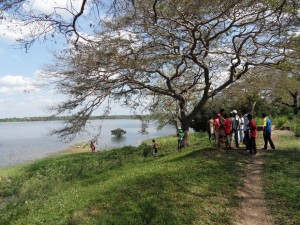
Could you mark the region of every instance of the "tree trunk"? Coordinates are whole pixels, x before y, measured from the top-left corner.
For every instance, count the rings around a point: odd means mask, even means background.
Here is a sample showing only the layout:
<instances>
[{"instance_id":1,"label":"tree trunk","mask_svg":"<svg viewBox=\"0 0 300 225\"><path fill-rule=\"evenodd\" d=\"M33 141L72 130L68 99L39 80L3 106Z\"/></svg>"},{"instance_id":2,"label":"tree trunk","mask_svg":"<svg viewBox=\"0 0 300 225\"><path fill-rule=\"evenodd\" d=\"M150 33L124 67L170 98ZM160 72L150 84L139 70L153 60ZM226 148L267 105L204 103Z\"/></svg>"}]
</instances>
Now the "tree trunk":
<instances>
[{"instance_id":1,"label":"tree trunk","mask_svg":"<svg viewBox=\"0 0 300 225\"><path fill-rule=\"evenodd\" d=\"M293 107L294 111L294 115L298 115L299 111L298 102L298 92L295 93L291 95L293 98L293 104L294 102Z\"/></svg>"},{"instance_id":2,"label":"tree trunk","mask_svg":"<svg viewBox=\"0 0 300 225\"><path fill-rule=\"evenodd\" d=\"M251 113L253 117L254 115L255 107L257 102L256 101L252 103L251 106Z\"/></svg>"}]
</instances>

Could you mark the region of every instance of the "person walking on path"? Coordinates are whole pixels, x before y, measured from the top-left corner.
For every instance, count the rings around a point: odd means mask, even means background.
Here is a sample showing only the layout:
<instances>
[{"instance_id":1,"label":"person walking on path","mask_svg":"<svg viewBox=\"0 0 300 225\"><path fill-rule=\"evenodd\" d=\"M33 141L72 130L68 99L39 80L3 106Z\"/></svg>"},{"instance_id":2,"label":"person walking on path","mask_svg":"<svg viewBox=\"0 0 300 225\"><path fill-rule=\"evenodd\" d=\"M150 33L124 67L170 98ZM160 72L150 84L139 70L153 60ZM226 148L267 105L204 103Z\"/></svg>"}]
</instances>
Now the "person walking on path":
<instances>
[{"instance_id":1,"label":"person walking on path","mask_svg":"<svg viewBox=\"0 0 300 225\"><path fill-rule=\"evenodd\" d=\"M268 146L268 141L270 145L273 150L275 150L275 146L271 138L272 126L271 121L264 112L263 114L262 112L263 124L263 130L264 144L264 148L262 148L266 150Z\"/></svg>"},{"instance_id":2,"label":"person walking on path","mask_svg":"<svg viewBox=\"0 0 300 225\"><path fill-rule=\"evenodd\" d=\"M252 154L256 155L257 153L256 145L257 131L257 127L256 123L253 119L253 116L250 114L247 115L247 116L249 120L250 139L250 143L249 145L250 149L249 153Z\"/></svg>"}]
</instances>

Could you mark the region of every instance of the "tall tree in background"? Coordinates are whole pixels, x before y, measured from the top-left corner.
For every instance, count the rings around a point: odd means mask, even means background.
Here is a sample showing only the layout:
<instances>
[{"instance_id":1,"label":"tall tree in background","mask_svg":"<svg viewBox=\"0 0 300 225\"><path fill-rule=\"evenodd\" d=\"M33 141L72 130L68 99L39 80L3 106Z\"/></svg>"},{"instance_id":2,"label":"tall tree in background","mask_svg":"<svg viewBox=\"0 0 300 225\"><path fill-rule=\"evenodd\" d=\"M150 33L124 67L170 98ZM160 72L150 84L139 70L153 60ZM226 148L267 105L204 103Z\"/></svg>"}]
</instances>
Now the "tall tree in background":
<instances>
[{"instance_id":1,"label":"tall tree in background","mask_svg":"<svg viewBox=\"0 0 300 225\"><path fill-rule=\"evenodd\" d=\"M279 0L275 1L242 1L238 0L226 1L221 0L199 1L194 0L166 1L119 0L113 2L113 11L107 11L114 13L109 17L95 17L88 34L84 35L78 31L77 23L80 19L93 14L101 8L100 1L83 1L80 10L76 13L72 12L72 23L65 23L64 18L56 14L38 16L34 15L32 19L44 21L51 25L51 32L60 32L67 35L74 32L73 46L58 53L56 63L50 66L47 72L57 90L68 96L68 100L54 109L58 114L66 112L76 112L65 128L56 132L62 136L71 135L80 131L94 110L98 108L105 101L114 100L123 101L125 105L130 105L134 108L143 105L147 102L153 103L162 99L156 96L163 96L178 107L177 119L186 133L191 122L208 100L244 76L252 67L279 64L285 60L285 45L287 33L295 28L295 20L298 16L299 2Z\"/></svg>"},{"instance_id":2,"label":"tall tree in background","mask_svg":"<svg viewBox=\"0 0 300 225\"><path fill-rule=\"evenodd\" d=\"M289 38L287 48L288 46L289 51L287 55L287 59L286 62L279 66L274 69L273 73L277 75L277 80L278 80L277 84L273 90L272 95L274 102L276 102L291 108L293 109L294 115L299 115L300 109L300 36L293 36Z\"/></svg>"}]
</instances>

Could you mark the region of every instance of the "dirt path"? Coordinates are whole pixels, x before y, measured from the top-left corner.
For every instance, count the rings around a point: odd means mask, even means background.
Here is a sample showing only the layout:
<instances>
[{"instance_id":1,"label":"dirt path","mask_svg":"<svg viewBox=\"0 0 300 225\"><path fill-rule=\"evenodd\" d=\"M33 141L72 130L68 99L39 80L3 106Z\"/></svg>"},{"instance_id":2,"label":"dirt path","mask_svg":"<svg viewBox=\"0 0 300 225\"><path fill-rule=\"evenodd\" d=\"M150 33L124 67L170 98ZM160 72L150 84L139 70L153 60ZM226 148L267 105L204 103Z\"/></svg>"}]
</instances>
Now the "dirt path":
<instances>
[{"instance_id":1,"label":"dirt path","mask_svg":"<svg viewBox=\"0 0 300 225\"><path fill-rule=\"evenodd\" d=\"M239 191L237 196L240 200L240 204L239 208L237 212L237 225L274 225L273 221L271 217L267 208L265 196L263 189L263 175L264 153L259 150L257 155L254 156L250 156L249 163L246 170L246 176L244 179L244 185L240 191Z\"/></svg>"},{"instance_id":2,"label":"dirt path","mask_svg":"<svg viewBox=\"0 0 300 225\"><path fill-rule=\"evenodd\" d=\"M263 178L263 172L264 158L266 151L264 150L258 150L258 154L254 156L249 154L249 162L246 169L246 174L244 180L244 184L241 190L238 192L237 197L240 201L240 205L237 214L237 225L273 225L275 224L270 214L266 201L265 194L263 189L264 185ZM276 146L276 131L272 137L275 141ZM260 149L262 147L261 142L256 146Z\"/></svg>"}]
</instances>

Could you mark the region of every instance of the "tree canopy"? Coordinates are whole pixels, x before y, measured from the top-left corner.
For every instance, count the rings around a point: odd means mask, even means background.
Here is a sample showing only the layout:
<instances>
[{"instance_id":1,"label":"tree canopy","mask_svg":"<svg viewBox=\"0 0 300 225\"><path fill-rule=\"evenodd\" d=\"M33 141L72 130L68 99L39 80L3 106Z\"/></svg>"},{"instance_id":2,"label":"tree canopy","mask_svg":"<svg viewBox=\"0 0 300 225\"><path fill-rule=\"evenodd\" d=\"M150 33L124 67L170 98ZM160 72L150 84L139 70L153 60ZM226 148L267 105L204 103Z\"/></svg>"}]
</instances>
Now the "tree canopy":
<instances>
[{"instance_id":1,"label":"tree canopy","mask_svg":"<svg viewBox=\"0 0 300 225\"><path fill-rule=\"evenodd\" d=\"M155 105L161 107L160 101L178 107L176 116L183 129L187 131L190 123L208 100L227 88L246 74L251 69L255 67L278 65L285 61L288 36L291 32L297 31L299 18L299 2L288 0L243 1L239 0L226 1L220 0L184 0L150 1L134 0L130 1L122 0L111 1L104 16L100 16L104 8L104 1L82 1L80 9L75 11L71 4L68 11L72 15L70 20L66 21L57 11L49 15L30 15L32 20L45 22L51 24L51 33L61 32L74 44L69 46L56 55L56 62L48 67L46 71L57 90L68 96L67 101L54 108L57 113L74 112L74 116L64 129L57 131L61 136L70 135L80 131L94 110L107 101L109 111L110 101L115 100L134 108L138 107L155 110ZM79 30L78 20L94 16L88 33L82 34ZM11 5L11 10L16 7ZM71 38L68 34L74 34ZM37 36L31 36L33 40ZM6 2L17 2L12 0ZM23 16L24 20L28 18Z\"/></svg>"}]
</instances>

